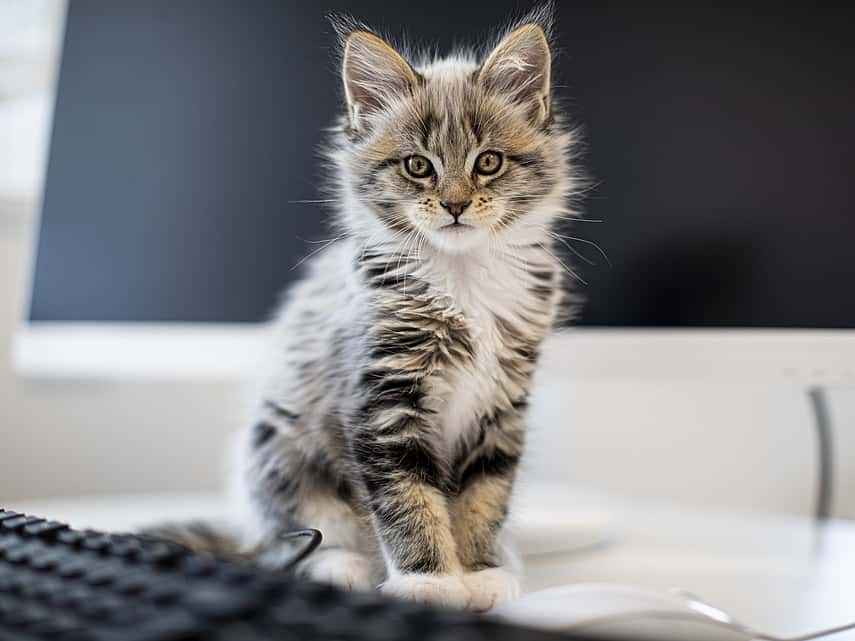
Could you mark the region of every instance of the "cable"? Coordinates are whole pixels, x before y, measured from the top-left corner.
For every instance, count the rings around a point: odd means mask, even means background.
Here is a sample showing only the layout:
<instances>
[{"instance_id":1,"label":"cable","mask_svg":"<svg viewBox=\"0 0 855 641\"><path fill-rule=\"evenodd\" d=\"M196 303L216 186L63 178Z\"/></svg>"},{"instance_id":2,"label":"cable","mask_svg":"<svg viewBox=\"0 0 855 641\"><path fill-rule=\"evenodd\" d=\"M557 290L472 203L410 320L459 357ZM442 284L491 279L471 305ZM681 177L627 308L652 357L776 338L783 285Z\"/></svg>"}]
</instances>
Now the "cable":
<instances>
[{"instance_id":1,"label":"cable","mask_svg":"<svg viewBox=\"0 0 855 641\"><path fill-rule=\"evenodd\" d=\"M322 532L313 528L279 533L277 536L280 540L287 541L304 537L309 538L309 541L290 558L285 564L282 569L284 572L292 569L316 550L323 540Z\"/></svg>"},{"instance_id":2,"label":"cable","mask_svg":"<svg viewBox=\"0 0 855 641\"><path fill-rule=\"evenodd\" d=\"M819 520L824 520L829 518L831 514L831 503L833 491L833 444L832 427L825 388L817 385L809 388L808 393L814 416L818 440L819 466L819 474L815 516Z\"/></svg>"}]
</instances>

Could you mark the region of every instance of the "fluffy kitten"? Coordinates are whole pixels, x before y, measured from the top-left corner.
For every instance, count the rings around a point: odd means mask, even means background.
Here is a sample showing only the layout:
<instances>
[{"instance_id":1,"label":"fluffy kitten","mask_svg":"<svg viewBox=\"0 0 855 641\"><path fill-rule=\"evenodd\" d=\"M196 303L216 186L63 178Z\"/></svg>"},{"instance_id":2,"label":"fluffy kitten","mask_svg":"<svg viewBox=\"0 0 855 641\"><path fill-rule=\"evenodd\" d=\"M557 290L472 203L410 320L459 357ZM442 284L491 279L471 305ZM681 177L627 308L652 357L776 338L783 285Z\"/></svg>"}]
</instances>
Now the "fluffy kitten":
<instances>
[{"instance_id":1,"label":"fluffy kitten","mask_svg":"<svg viewBox=\"0 0 855 641\"><path fill-rule=\"evenodd\" d=\"M561 297L562 266L554 253L551 230L566 208L575 186L570 160L573 137L551 105L549 13L541 10L510 29L493 50L481 59L464 54L413 64L378 36L360 27L343 27L342 73L347 109L327 151L336 184L337 222L344 237L312 259L307 276L290 291L277 316L269 370L257 406L257 417L241 438L236 490L244 514L245 546L260 551L261 561L275 566L292 552L275 535L290 528L315 527L323 531L324 543L301 567L306 576L355 589L379 588L390 595L481 611L517 594L518 582L504 566L498 541L525 438L527 396L540 345L553 324Z\"/></svg>"}]
</instances>

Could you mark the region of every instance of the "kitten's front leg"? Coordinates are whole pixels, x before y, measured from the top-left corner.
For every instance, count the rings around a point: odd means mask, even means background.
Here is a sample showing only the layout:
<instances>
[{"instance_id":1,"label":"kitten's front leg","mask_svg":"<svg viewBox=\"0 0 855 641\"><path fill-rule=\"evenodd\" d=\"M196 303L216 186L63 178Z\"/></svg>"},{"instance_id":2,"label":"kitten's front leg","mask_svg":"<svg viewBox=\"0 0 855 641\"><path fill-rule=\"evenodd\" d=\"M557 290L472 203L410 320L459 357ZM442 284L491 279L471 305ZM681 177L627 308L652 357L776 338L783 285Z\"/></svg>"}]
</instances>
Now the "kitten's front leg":
<instances>
[{"instance_id":1,"label":"kitten's front leg","mask_svg":"<svg viewBox=\"0 0 855 641\"><path fill-rule=\"evenodd\" d=\"M412 400L420 396L423 382L399 373L390 374L373 386L373 392L362 413L362 420L355 423L352 444L354 460L362 476L369 499L373 520L388 568L388 577L380 589L393 596L457 608L469 608L469 592L462 580L462 569L456 553L456 543L451 530L447 499L448 471L435 446L436 431L431 422L432 414Z\"/></svg>"},{"instance_id":2,"label":"kitten's front leg","mask_svg":"<svg viewBox=\"0 0 855 641\"><path fill-rule=\"evenodd\" d=\"M499 412L482 423L483 437L478 445L466 454L459 463L459 493L452 505L452 523L458 546L458 554L465 572L464 581L471 590L471 608L478 610L488 610L499 603L516 597L519 593L519 583L514 575L502 567L503 558L499 549L498 538L505 521L516 469L523 450L525 423L521 411L512 409Z\"/></svg>"}]
</instances>

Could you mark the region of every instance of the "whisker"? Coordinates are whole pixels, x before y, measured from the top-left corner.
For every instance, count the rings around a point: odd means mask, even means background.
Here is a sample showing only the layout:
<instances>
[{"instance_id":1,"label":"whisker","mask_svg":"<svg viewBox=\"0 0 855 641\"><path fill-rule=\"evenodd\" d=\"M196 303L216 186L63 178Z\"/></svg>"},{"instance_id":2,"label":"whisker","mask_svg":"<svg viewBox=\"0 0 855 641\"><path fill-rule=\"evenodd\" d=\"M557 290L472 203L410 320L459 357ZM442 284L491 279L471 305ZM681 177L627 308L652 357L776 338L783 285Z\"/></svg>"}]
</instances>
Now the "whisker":
<instances>
[{"instance_id":1,"label":"whisker","mask_svg":"<svg viewBox=\"0 0 855 641\"><path fill-rule=\"evenodd\" d=\"M563 260L548 249L541 243L537 243L542 249L561 265L568 274L576 279L583 284L588 285L587 281L580 276L573 270L567 266Z\"/></svg>"},{"instance_id":2,"label":"whisker","mask_svg":"<svg viewBox=\"0 0 855 641\"><path fill-rule=\"evenodd\" d=\"M292 271L296 269L305 262L320 252L324 250L333 244L337 241L346 236L348 234L344 234L326 242L321 246L299 260L290 270Z\"/></svg>"},{"instance_id":3,"label":"whisker","mask_svg":"<svg viewBox=\"0 0 855 641\"><path fill-rule=\"evenodd\" d=\"M556 218L560 220L565 220L574 222L593 223L602 223L605 222L601 219L594 219L584 218L580 216L572 215L565 215L559 214Z\"/></svg>"},{"instance_id":4,"label":"whisker","mask_svg":"<svg viewBox=\"0 0 855 641\"><path fill-rule=\"evenodd\" d=\"M327 243L334 242L349 235L347 232L339 236L331 239L324 239L316 240L306 239L299 236L295 236L299 241L309 244L322 244Z\"/></svg>"},{"instance_id":5,"label":"whisker","mask_svg":"<svg viewBox=\"0 0 855 641\"><path fill-rule=\"evenodd\" d=\"M562 243L565 247L575 255L586 263L591 266L595 265L594 261L593 261L574 248L562 237L554 232L549 231L550 236Z\"/></svg>"},{"instance_id":6,"label":"whisker","mask_svg":"<svg viewBox=\"0 0 855 641\"><path fill-rule=\"evenodd\" d=\"M596 242L586 239L576 237L572 236L566 236L552 232L554 233L563 240L568 240L583 243L592 246L597 250L607 263L610 267L614 267L610 260L606 253Z\"/></svg>"}]
</instances>

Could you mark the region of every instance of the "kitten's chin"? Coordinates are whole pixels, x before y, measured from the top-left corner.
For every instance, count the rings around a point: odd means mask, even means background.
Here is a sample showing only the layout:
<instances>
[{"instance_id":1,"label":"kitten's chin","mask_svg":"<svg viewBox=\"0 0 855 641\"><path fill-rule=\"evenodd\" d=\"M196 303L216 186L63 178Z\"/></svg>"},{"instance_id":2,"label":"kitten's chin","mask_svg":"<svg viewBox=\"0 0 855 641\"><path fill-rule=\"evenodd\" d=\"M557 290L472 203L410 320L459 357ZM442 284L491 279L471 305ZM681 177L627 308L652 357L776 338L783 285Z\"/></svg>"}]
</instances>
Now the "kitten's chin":
<instances>
[{"instance_id":1,"label":"kitten's chin","mask_svg":"<svg viewBox=\"0 0 855 641\"><path fill-rule=\"evenodd\" d=\"M461 254L471 251L487 242L488 237L486 229L464 224L449 224L437 229L431 230L426 234L431 243L440 251L450 254Z\"/></svg>"}]
</instances>

